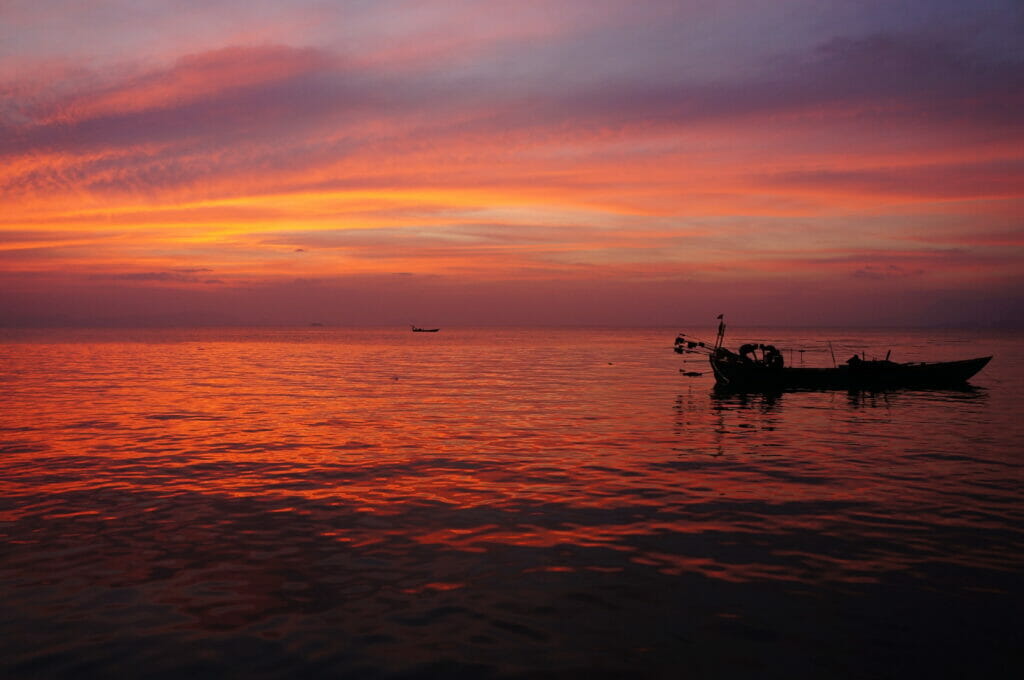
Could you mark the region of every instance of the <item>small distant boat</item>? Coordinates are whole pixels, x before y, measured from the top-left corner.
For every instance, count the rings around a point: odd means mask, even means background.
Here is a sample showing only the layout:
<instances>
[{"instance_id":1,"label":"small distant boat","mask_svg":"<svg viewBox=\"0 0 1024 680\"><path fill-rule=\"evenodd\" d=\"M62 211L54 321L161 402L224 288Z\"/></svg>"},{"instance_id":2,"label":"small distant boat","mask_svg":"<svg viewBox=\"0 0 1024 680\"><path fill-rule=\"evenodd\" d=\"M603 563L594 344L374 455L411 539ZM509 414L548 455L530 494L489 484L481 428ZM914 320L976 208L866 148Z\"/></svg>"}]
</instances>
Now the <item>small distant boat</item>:
<instances>
[{"instance_id":1,"label":"small distant boat","mask_svg":"<svg viewBox=\"0 0 1024 680\"><path fill-rule=\"evenodd\" d=\"M695 353L707 356L715 378L717 388L733 391L775 391L793 389L823 390L840 389L849 390L910 388L914 387L935 388L962 387L989 363L992 357L988 356L956 361L898 363L889 360L889 354L882 360L870 360L854 355L844 364L831 367L794 367L785 365L782 352L773 345L746 343L735 352L722 346L725 324L720 322L717 339L714 344L689 339L682 333L676 338L674 348L677 353Z\"/></svg>"},{"instance_id":2,"label":"small distant boat","mask_svg":"<svg viewBox=\"0 0 1024 680\"><path fill-rule=\"evenodd\" d=\"M412 332L422 332L433 333L438 332L441 328L421 328L414 325L411 325Z\"/></svg>"}]
</instances>

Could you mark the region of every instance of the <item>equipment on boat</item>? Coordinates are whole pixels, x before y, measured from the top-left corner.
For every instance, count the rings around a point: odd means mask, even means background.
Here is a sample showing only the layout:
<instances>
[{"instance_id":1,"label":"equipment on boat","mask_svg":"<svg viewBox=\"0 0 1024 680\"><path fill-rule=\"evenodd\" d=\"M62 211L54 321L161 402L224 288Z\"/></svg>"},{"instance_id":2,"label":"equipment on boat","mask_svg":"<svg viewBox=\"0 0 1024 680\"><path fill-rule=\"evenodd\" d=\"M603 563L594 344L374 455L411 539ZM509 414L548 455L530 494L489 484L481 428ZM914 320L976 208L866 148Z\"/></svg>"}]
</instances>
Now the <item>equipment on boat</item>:
<instances>
[{"instance_id":1,"label":"equipment on boat","mask_svg":"<svg viewBox=\"0 0 1024 680\"><path fill-rule=\"evenodd\" d=\"M679 334L674 343L674 352L700 354L707 357L715 377L717 388L735 391L772 391L792 389L888 389L910 387L962 387L991 360L991 356L955 361L898 363L889 360L891 349L884 360L867 359L855 354L844 364L822 367L786 366L783 357L783 351L770 344L752 343L742 345L737 353L722 346L726 324L721 320L715 343L711 345Z\"/></svg>"}]
</instances>

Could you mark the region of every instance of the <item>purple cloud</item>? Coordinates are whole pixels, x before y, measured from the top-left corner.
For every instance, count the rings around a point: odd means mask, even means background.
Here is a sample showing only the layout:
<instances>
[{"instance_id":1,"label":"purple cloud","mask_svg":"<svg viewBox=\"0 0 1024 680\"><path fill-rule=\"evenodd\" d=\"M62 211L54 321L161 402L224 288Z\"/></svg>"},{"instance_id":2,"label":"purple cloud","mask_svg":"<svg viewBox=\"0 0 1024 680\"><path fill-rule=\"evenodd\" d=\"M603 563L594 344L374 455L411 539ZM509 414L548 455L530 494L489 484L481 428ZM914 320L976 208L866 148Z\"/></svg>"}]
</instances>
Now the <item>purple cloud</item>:
<instances>
[{"instance_id":1,"label":"purple cloud","mask_svg":"<svg viewBox=\"0 0 1024 680\"><path fill-rule=\"evenodd\" d=\"M149 282L203 284L223 284L223 280L215 279L204 279L184 273L179 270L173 271L143 272L108 274L98 274L89 276L90 279L100 281L104 280L136 282ZM198 272L206 272L212 270L200 268L191 271Z\"/></svg>"}]
</instances>

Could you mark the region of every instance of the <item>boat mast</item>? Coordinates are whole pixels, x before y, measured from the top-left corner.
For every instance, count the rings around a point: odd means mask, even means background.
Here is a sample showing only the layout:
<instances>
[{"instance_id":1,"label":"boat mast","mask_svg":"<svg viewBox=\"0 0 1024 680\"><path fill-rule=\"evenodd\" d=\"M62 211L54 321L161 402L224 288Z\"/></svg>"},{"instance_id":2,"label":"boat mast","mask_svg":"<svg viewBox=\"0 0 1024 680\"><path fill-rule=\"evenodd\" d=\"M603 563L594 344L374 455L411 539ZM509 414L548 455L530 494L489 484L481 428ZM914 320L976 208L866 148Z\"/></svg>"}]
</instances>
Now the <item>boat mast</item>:
<instances>
[{"instance_id":1,"label":"boat mast","mask_svg":"<svg viewBox=\"0 0 1024 680\"><path fill-rule=\"evenodd\" d=\"M719 321L718 329L715 346L716 350L720 348L723 342L725 330L724 315L720 314L716 317Z\"/></svg>"}]
</instances>

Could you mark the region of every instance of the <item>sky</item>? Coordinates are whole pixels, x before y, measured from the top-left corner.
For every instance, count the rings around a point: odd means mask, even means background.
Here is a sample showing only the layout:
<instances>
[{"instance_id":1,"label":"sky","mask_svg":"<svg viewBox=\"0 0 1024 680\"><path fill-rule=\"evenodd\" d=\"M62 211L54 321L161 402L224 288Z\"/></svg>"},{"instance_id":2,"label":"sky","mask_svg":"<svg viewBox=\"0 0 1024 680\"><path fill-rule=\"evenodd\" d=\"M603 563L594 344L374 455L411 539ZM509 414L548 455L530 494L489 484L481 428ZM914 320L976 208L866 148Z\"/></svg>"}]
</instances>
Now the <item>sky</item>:
<instances>
[{"instance_id":1,"label":"sky","mask_svg":"<svg viewBox=\"0 0 1024 680\"><path fill-rule=\"evenodd\" d=\"M0 326L257 324L418 325L562 324L671 326L726 317L740 325L1024 325L1024 4L1017 0L561 0L167 0L0 0Z\"/></svg>"}]
</instances>

